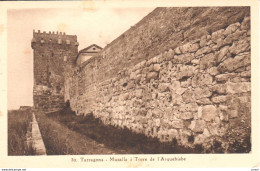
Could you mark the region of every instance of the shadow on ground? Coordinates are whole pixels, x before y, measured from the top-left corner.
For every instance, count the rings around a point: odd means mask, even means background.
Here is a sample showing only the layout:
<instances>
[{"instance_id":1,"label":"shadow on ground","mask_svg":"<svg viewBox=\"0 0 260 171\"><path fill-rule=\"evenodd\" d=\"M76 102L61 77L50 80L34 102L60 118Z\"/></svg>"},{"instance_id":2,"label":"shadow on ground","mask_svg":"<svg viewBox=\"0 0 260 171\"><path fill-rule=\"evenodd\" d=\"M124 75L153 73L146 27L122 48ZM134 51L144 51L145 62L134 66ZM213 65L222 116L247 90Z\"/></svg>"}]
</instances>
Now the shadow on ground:
<instances>
[{"instance_id":1,"label":"shadow on ground","mask_svg":"<svg viewBox=\"0 0 260 171\"><path fill-rule=\"evenodd\" d=\"M201 153L202 149L199 147L193 149L185 147L179 146L176 140L166 143L162 143L156 138L147 137L142 134L137 134L126 128L121 128L109 125L104 125L100 119L95 118L92 114L85 116L76 116L74 112L68 107L58 112L50 113L45 115L42 113L40 117L38 114L38 120L45 144L47 150L47 154L53 154L57 155L62 154L173 154L182 153L180 154L189 153ZM78 141L83 141L85 139L86 143L82 142L80 146ZM76 148L84 148L81 146L85 146L85 150L83 149L80 150ZM61 124L64 128L59 128ZM73 138L73 134L78 134L76 135ZM90 142L95 142L90 144L87 144ZM69 134L67 129L69 129ZM103 149L107 148L108 150Z\"/></svg>"}]
</instances>

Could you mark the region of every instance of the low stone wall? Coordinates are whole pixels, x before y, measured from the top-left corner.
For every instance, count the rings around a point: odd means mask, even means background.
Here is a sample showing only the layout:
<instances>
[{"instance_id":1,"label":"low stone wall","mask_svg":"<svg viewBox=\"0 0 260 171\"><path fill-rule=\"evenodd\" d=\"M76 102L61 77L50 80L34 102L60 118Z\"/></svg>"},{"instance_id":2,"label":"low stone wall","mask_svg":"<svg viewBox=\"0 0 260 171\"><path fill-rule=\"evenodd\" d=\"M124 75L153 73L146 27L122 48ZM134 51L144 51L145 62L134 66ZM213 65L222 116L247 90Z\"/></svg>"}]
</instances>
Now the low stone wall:
<instances>
[{"instance_id":1,"label":"low stone wall","mask_svg":"<svg viewBox=\"0 0 260 171\"><path fill-rule=\"evenodd\" d=\"M199 145L206 151L219 151L248 152L250 144L251 126L251 74L250 31L250 17L245 17L243 21L232 24L225 28L204 36L196 40L191 41L181 46L166 51L152 58L143 61L133 66L123 69L114 77L101 82L97 81L95 74L99 71L98 64L92 61L84 67L80 67L76 69L74 75L66 80L65 89L66 94L65 98L70 101L72 109L78 113L85 115L91 113L96 117L100 118L104 123L128 128L135 132L144 134L148 136L158 137L162 142L176 140L180 145L197 148Z\"/></svg>"}]
</instances>

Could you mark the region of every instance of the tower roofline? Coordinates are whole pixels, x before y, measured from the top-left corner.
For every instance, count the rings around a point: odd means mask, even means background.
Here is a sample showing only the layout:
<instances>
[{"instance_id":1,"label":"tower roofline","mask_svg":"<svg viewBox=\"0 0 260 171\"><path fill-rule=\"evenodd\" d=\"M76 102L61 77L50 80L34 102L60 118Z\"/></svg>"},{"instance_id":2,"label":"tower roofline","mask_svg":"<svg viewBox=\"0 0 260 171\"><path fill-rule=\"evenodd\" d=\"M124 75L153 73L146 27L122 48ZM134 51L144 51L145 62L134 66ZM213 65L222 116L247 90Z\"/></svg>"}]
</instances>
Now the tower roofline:
<instances>
[{"instance_id":1,"label":"tower roofline","mask_svg":"<svg viewBox=\"0 0 260 171\"><path fill-rule=\"evenodd\" d=\"M47 31L49 32L38 30L37 32L34 28L33 30L33 35L56 35L71 36L75 36L76 38L76 35L68 35L64 32L63 32L55 31L57 32L53 31Z\"/></svg>"}]
</instances>

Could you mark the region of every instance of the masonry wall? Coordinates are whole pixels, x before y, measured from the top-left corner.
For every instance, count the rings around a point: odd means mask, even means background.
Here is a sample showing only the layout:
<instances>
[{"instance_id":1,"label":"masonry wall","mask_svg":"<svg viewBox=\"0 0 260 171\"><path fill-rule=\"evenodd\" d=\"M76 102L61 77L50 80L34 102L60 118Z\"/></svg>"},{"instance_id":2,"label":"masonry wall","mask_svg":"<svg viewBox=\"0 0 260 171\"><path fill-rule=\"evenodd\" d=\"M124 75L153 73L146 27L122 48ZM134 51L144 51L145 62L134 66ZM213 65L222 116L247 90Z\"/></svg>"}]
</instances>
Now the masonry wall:
<instances>
[{"instance_id":1,"label":"masonry wall","mask_svg":"<svg viewBox=\"0 0 260 171\"><path fill-rule=\"evenodd\" d=\"M34 59L34 76L33 99L35 108L41 110L48 112L58 110L63 108L65 104L64 99L64 83L65 73L67 69L72 67L76 56L78 51L77 37L72 35L66 35L63 33L54 33L39 32L41 31L35 32L34 30L33 35L32 44Z\"/></svg>"},{"instance_id":2,"label":"masonry wall","mask_svg":"<svg viewBox=\"0 0 260 171\"><path fill-rule=\"evenodd\" d=\"M137 57L133 56L136 60L133 65L124 57L118 56L110 49L119 48L117 53L128 54L127 50L120 50L120 41L127 41L121 39L117 40L103 50L99 58L93 58L84 66L77 67L65 81L65 99L70 100L72 109L78 114L86 115L92 113L106 124L129 128L135 132L158 138L162 141L171 141L176 140L180 145L196 148L200 147L206 151L225 152L250 152L251 121L251 81L250 24L249 9L245 8L243 14L238 20L228 25L223 26L211 33L207 32L199 37L189 39L185 39L186 43L180 43L176 36L176 41L161 40L161 46L151 46L152 50L138 51ZM172 13L172 8L155 9L150 15L149 22L156 20L161 11L168 11L164 15ZM103 62L108 60L102 57L105 53L112 62L104 67ZM145 56L139 57L144 51L155 55L147 57ZM235 15L234 8L224 9L226 15L228 10ZM143 45L132 40L137 49ZM164 32L164 25L156 25L161 27L161 32ZM213 8L217 11L222 11L224 8ZM116 64L117 60L121 61L122 65ZM209 9L203 7L203 13ZM169 26L175 23L169 22ZM176 47L175 42L180 45Z\"/></svg>"}]
</instances>

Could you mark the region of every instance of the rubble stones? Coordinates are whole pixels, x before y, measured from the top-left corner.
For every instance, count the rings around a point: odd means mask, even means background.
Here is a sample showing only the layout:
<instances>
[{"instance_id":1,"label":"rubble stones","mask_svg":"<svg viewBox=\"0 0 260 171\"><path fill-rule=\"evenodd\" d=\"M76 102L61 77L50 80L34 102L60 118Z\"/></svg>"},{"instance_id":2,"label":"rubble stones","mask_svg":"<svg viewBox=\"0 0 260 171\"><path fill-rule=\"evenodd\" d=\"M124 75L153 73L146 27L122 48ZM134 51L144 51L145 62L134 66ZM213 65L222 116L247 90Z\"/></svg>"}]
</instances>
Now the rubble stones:
<instances>
[{"instance_id":1,"label":"rubble stones","mask_svg":"<svg viewBox=\"0 0 260 171\"><path fill-rule=\"evenodd\" d=\"M233 58L229 58L227 59L222 63L218 66L218 71L221 73L228 72L232 72L239 68L250 65L250 53L246 52L248 53L243 53L238 55Z\"/></svg>"},{"instance_id":2,"label":"rubble stones","mask_svg":"<svg viewBox=\"0 0 260 171\"><path fill-rule=\"evenodd\" d=\"M206 121L210 121L214 120L217 115L218 117L218 112L217 108L213 105L206 105L202 107L199 107L199 114L198 112L199 117L205 120Z\"/></svg>"},{"instance_id":3,"label":"rubble stones","mask_svg":"<svg viewBox=\"0 0 260 171\"><path fill-rule=\"evenodd\" d=\"M180 48L182 52L182 53L195 52L199 49L199 44L197 43L192 44L194 43L188 43L184 45L180 47Z\"/></svg>"},{"instance_id":4,"label":"rubble stones","mask_svg":"<svg viewBox=\"0 0 260 171\"><path fill-rule=\"evenodd\" d=\"M152 79L157 79L159 74L157 73L159 72L149 72L147 75L147 80L150 81Z\"/></svg>"},{"instance_id":5,"label":"rubble stones","mask_svg":"<svg viewBox=\"0 0 260 171\"><path fill-rule=\"evenodd\" d=\"M210 74L196 74L192 79L192 86L195 87L201 86L208 85L212 84L213 78Z\"/></svg>"},{"instance_id":6,"label":"rubble stones","mask_svg":"<svg viewBox=\"0 0 260 171\"><path fill-rule=\"evenodd\" d=\"M215 54L212 53L208 54L201 58L200 65L200 69L204 69L209 68L215 65L216 64L216 60L214 55Z\"/></svg>"},{"instance_id":7,"label":"rubble stones","mask_svg":"<svg viewBox=\"0 0 260 171\"><path fill-rule=\"evenodd\" d=\"M229 35L233 33L238 29L239 29L240 25L240 23L239 22L229 25L223 33L225 36Z\"/></svg>"},{"instance_id":8,"label":"rubble stones","mask_svg":"<svg viewBox=\"0 0 260 171\"><path fill-rule=\"evenodd\" d=\"M211 97L213 98L211 99L213 103L221 103L226 102L226 96L222 96L224 95L220 96Z\"/></svg>"},{"instance_id":9,"label":"rubble stones","mask_svg":"<svg viewBox=\"0 0 260 171\"><path fill-rule=\"evenodd\" d=\"M205 121L201 120L193 120L191 123L190 128L191 130L197 133L203 133L205 126L206 125Z\"/></svg>"},{"instance_id":10,"label":"rubble stones","mask_svg":"<svg viewBox=\"0 0 260 171\"><path fill-rule=\"evenodd\" d=\"M238 93L248 92L251 91L251 83L249 82L244 82L236 83L228 82L227 85L227 93L233 94Z\"/></svg>"}]
</instances>

